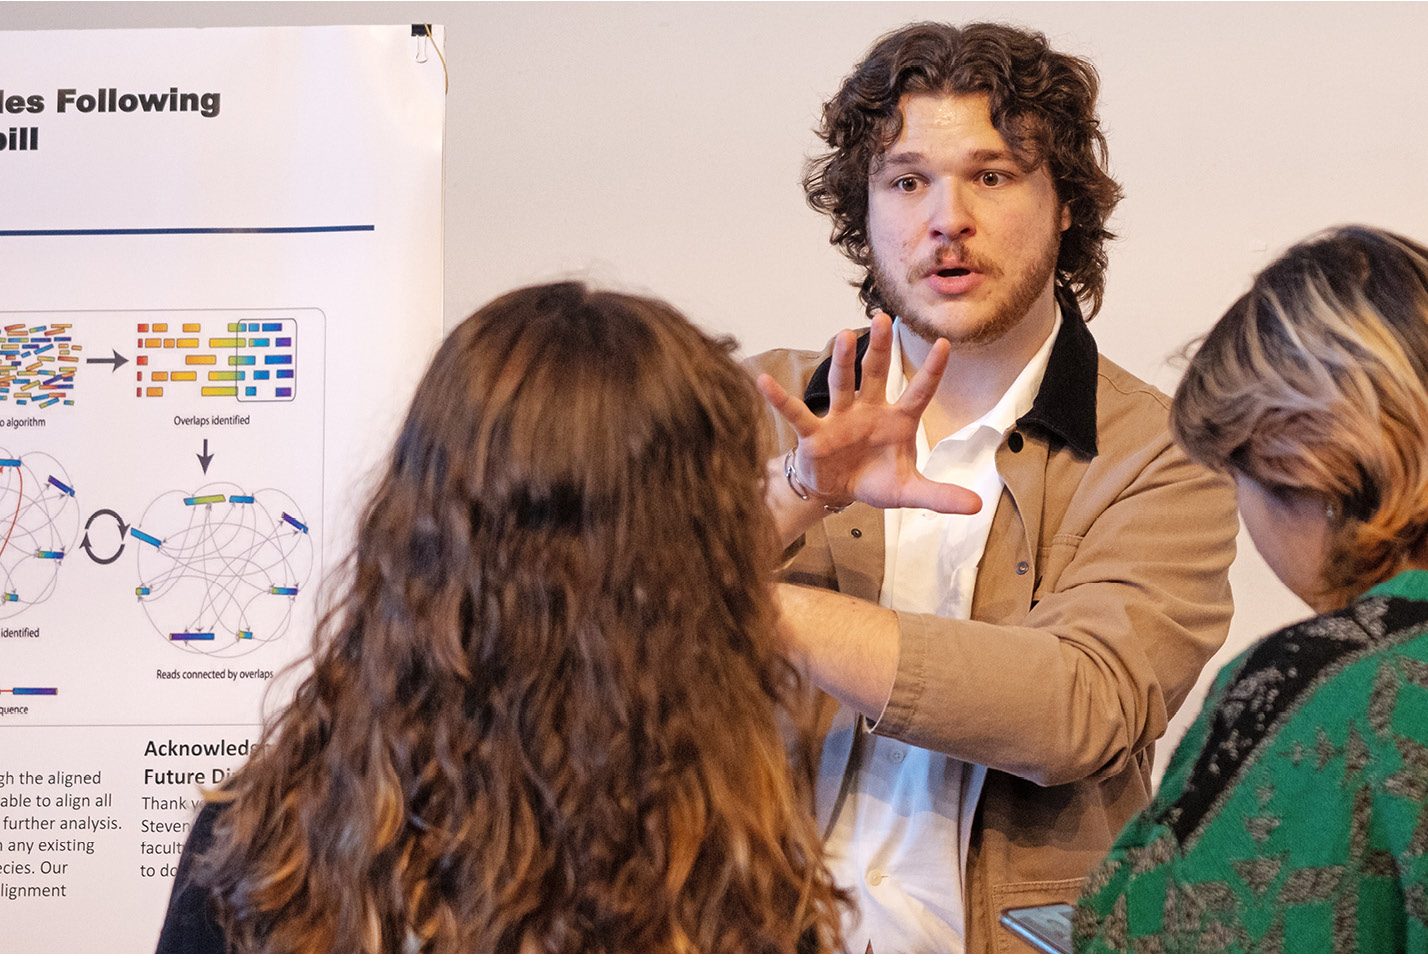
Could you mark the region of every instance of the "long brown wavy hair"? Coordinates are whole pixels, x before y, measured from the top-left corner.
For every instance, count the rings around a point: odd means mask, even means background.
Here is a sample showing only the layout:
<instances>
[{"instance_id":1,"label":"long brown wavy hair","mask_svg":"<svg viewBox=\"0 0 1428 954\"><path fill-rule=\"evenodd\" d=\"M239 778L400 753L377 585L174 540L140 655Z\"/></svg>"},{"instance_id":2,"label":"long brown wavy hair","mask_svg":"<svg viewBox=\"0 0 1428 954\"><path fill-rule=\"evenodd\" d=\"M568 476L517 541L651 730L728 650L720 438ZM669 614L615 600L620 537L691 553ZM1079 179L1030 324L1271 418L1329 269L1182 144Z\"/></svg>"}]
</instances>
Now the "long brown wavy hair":
<instances>
[{"instance_id":1,"label":"long brown wavy hair","mask_svg":"<svg viewBox=\"0 0 1428 954\"><path fill-rule=\"evenodd\" d=\"M811 805L804 685L779 650L768 583L777 544L763 498L759 400L746 373L729 357L733 342L708 338L662 302L563 283L517 290L487 305L449 334L420 384L386 471L363 517L335 604L323 617L309 674L252 759L214 799L225 801L203 869L222 928L242 951L286 954L738 952L835 950L842 899L823 865Z\"/></svg>"},{"instance_id":2,"label":"long brown wavy hair","mask_svg":"<svg viewBox=\"0 0 1428 954\"><path fill-rule=\"evenodd\" d=\"M802 181L809 205L833 219L831 242L864 271L859 293L869 315L889 307L876 285L868 229L868 182L876 162L897 139L902 129L901 99L908 94L988 95L992 123L1027 170L1046 162L1060 201L1070 207L1071 225L1062 235L1056 270L1056 294L1061 303L1087 302L1087 321L1098 312L1103 301L1107 260L1104 244L1115 237L1106 224L1123 191L1106 170L1109 155L1096 111L1099 77L1091 62L1052 50L1043 34L994 23L974 23L961 27L943 23L914 23L881 37L824 107L818 134L832 150L809 161Z\"/></svg>"},{"instance_id":3,"label":"long brown wavy hair","mask_svg":"<svg viewBox=\"0 0 1428 954\"><path fill-rule=\"evenodd\" d=\"M1412 555L1422 558L1428 545L1428 248L1399 235L1361 225L1328 230L1293 246L1256 276L1250 291L1235 302L1199 345L1175 394L1170 421L1174 437L1194 459L1219 470L1244 475L1281 499L1305 498L1325 508L1330 517L1328 552L1320 573L1325 605L1342 605L1398 571Z\"/></svg>"}]
</instances>

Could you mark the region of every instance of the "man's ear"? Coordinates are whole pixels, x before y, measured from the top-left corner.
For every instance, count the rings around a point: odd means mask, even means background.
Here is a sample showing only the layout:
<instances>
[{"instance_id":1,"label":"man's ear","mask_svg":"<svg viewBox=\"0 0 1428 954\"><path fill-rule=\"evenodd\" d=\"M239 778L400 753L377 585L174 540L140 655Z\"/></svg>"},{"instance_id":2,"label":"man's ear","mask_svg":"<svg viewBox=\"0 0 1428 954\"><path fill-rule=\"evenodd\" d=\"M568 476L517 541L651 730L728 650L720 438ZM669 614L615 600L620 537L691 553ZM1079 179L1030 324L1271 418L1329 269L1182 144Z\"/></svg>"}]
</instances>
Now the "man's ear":
<instances>
[{"instance_id":1,"label":"man's ear","mask_svg":"<svg viewBox=\"0 0 1428 954\"><path fill-rule=\"evenodd\" d=\"M1061 210L1060 223L1060 231L1065 232L1070 226L1072 221L1069 203L1062 205Z\"/></svg>"}]
</instances>

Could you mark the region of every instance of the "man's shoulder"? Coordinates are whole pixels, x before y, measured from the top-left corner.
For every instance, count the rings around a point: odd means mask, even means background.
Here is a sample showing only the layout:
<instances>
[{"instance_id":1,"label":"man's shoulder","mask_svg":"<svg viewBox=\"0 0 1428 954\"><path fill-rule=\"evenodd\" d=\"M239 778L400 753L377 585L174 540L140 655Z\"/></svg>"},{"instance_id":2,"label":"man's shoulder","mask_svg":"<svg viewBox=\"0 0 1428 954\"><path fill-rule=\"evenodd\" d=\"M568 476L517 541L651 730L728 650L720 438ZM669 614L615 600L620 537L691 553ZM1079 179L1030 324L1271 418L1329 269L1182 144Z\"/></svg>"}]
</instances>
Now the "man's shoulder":
<instances>
[{"instance_id":1,"label":"man's shoulder","mask_svg":"<svg viewBox=\"0 0 1428 954\"><path fill-rule=\"evenodd\" d=\"M1101 353L1098 357L1098 396L1114 401L1119 400L1137 404L1146 403L1156 405L1168 412L1172 399L1158 388L1135 375Z\"/></svg>"},{"instance_id":2,"label":"man's shoulder","mask_svg":"<svg viewBox=\"0 0 1428 954\"><path fill-rule=\"evenodd\" d=\"M820 350L790 349L773 349L745 358L743 364L754 374L767 373L781 384L788 388L795 384L801 387L824 361L828 360L832 354L833 338Z\"/></svg>"},{"instance_id":3,"label":"man's shoulder","mask_svg":"<svg viewBox=\"0 0 1428 954\"><path fill-rule=\"evenodd\" d=\"M1097 373L1097 431L1103 443L1109 438L1112 445L1119 445L1128 440L1134 443L1170 444L1169 413L1172 399L1158 388L1135 375L1103 355L1099 355Z\"/></svg>"}]
</instances>

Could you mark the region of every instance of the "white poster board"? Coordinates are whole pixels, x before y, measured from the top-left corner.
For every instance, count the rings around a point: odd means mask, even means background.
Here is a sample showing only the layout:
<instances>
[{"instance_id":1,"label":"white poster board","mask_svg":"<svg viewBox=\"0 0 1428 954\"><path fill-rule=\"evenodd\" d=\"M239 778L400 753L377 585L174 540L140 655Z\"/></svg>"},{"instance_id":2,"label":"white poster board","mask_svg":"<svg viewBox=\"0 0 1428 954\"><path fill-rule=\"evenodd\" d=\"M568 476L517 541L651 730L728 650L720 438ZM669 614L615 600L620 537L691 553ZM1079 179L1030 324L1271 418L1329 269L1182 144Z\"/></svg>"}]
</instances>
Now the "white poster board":
<instances>
[{"instance_id":1,"label":"white poster board","mask_svg":"<svg viewBox=\"0 0 1428 954\"><path fill-rule=\"evenodd\" d=\"M7 950L151 950L200 787L216 784L240 763L258 734L263 693L309 646L322 580L349 546L355 514L442 328L441 205L445 74L436 44L404 26L0 33L0 536L0 917ZM281 701L291 682L280 681L267 704Z\"/></svg>"}]
</instances>

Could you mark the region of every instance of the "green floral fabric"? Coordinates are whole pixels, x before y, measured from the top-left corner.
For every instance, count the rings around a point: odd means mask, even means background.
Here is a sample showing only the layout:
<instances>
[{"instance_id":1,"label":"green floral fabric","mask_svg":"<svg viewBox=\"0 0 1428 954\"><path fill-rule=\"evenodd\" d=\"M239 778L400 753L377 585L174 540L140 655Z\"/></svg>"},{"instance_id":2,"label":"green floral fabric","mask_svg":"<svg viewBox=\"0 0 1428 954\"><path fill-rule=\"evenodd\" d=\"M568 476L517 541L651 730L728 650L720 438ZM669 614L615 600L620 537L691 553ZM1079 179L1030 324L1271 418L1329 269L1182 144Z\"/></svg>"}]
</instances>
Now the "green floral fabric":
<instances>
[{"instance_id":1,"label":"green floral fabric","mask_svg":"<svg viewBox=\"0 0 1428 954\"><path fill-rule=\"evenodd\" d=\"M1348 608L1288 627L1258 642L1219 674L1202 712L1177 749L1153 803L1123 831L1105 862L1092 874L1073 918L1077 952L1384 952L1428 952L1428 621L1428 571L1408 571L1372 590Z\"/></svg>"}]
</instances>

